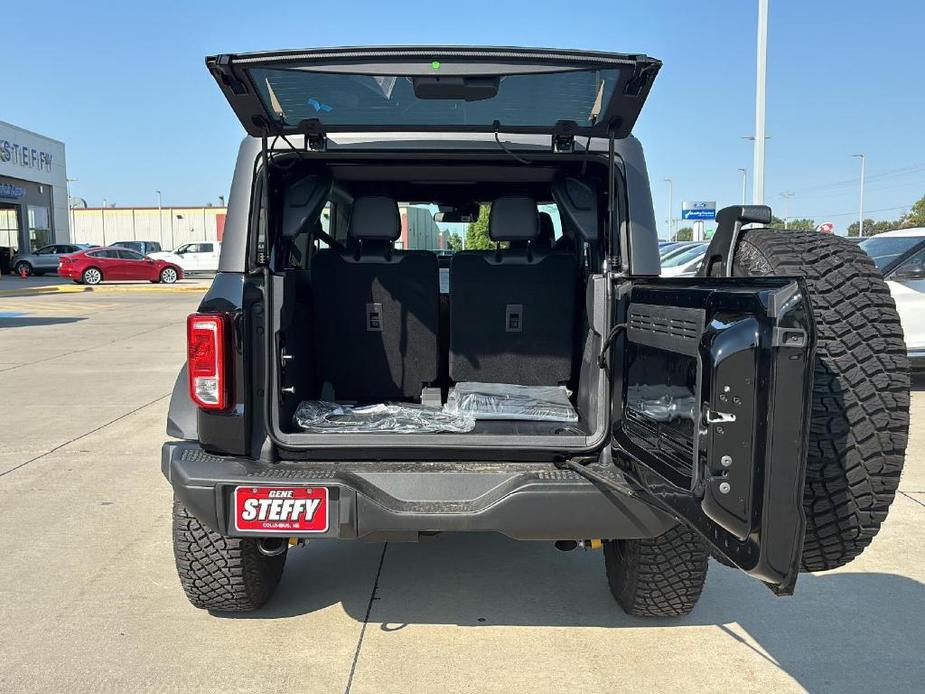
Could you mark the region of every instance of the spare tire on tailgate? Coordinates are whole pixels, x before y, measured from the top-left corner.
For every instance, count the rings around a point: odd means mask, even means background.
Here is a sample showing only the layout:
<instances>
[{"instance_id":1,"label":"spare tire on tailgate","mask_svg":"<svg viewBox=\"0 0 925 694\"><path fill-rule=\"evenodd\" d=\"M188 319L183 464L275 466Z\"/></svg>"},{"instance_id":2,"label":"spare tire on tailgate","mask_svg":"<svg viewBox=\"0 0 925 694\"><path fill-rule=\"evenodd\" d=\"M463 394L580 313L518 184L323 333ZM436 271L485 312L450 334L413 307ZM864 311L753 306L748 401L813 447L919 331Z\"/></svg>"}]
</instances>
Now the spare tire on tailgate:
<instances>
[{"instance_id":1,"label":"spare tire on tailgate","mask_svg":"<svg viewBox=\"0 0 925 694\"><path fill-rule=\"evenodd\" d=\"M804 502L807 524L802 559L803 568L809 572L830 569L849 563L865 549L879 530L897 490L907 442L909 419L909 366L899 317L889 290L876 266L862 249L842 239L821 233L757 229L742 231L734 258L734 276L800 276L806 279L817 332L817 342Z\"/></svg>"}]
</instances>

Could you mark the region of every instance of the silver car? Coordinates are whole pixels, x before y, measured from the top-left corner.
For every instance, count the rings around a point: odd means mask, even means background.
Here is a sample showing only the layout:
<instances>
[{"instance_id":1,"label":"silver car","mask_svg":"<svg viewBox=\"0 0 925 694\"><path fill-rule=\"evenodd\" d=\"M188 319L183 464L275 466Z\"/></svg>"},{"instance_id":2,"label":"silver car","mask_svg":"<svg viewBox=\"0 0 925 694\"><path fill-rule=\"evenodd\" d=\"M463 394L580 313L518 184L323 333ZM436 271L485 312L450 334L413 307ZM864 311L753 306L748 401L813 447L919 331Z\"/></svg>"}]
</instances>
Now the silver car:
<instances>
[{"instance_id":1,"label":"silver car","mask_svg":"<svg viewBox=\"0 0 925 694\"><path fill-rule=\"evenodd\" d=\"M91 244L52 244L38 249L31 253L14 256L10 264L15 273L26 276L43 274L47 272L57 272L59 261L61 256L92 248Z\"/></svg>"}]
</instances>

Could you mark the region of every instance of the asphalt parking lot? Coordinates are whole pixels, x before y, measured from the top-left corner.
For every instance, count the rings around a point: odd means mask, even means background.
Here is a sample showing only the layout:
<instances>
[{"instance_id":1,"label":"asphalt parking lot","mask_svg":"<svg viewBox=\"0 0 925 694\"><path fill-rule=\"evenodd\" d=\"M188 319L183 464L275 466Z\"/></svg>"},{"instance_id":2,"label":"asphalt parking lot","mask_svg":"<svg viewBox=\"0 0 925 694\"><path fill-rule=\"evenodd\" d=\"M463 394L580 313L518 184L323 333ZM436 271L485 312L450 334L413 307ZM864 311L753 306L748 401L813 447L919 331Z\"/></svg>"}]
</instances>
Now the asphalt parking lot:
<instances>
[{"instance_id":1,"label":"asphalt parking lot","mask_svg":"<svg viewBox=\"0 0 925 694\"><path fill-rule=\"evenodd\" d=\"M291 552L280 590L263 611L242 617L213 616L188 605L174 571L170 534L170 488L158 469L169 395L183 358L185 317L202 297L198 291L157 291L110 291L0 296L0 372L4 413L0 444L0 691L67 691L552 692L572 691L921 692L925 685L925 447L925 391L914 392L912 440L901 489L882 533L860 559L838 571L801 577L795 598L780 599L746 576L712 562L703 597L692 615L680 620L643 621L625 616L609 595L599 552L557 552L550 543L516 543L495 535L445 536L420 545L316 542Z\"/></svg>"}]
</instances>

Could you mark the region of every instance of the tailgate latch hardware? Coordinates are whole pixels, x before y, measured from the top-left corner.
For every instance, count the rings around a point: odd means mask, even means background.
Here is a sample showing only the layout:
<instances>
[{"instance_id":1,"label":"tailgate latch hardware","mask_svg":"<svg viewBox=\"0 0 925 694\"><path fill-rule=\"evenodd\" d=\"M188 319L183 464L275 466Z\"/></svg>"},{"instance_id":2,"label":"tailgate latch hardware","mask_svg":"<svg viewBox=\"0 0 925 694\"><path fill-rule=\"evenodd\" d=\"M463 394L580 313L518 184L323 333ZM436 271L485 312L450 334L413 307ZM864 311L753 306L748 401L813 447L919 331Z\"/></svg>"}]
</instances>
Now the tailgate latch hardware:
<instances>
[{"instance_id":1,"label":"tailgate latch hardware","mask_svg":"<svg viewBox=\"0 0 925 694\"><path fill-rule=\"evenodd\" d=\"M731 413L726 413L714 411L707 407L704 413L704 421L708 424L730 423L736 421L736 415Z\"/></svg>"}]
</instances>

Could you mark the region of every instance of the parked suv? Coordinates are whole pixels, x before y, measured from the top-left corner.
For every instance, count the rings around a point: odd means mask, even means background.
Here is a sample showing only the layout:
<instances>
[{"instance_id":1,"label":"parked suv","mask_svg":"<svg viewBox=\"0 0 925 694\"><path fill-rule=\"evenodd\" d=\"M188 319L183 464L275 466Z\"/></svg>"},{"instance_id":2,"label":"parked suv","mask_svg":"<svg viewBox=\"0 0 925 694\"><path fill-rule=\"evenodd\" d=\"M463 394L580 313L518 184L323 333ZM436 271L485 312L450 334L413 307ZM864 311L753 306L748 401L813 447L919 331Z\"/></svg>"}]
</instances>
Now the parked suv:
<instances>
[{"instance_id":1,"label":"parked suv","mask_svg":"<svg viewBox=\"0 0 925 694\"><path fill-rule=\"evenodd\" d=\"M799 571L833 569L857 557L877 533L896 492L907 440L910 378L902 333L890 292L865 252L831 235L769 230L770 208L739 206L719 211L718 226L696 277L660 278L657 228L642 148L631 132L661 64L643 55L517 48L405 47L303 50L209 57L206 64L248 134L238 152L218 274L188 326L188 357L171 399L161 465L174 490L174 547L181 584L195 607L233 611L258 609L276 589L290 547L312 538L409 542L446 532L494 531L521 540L556 541L561 548L602 546L607 579L617 603L634 616L673 616L689 613L701 593L710 555L755 577L779 595L792 594ZM428 203L434 209L487 207L492 249L458 251L448 259L448 283L441 293L438 257L412 243L397 202Z\"/></svg>"},{"instance_id":2,"label":"parked suv","mask_svg":"<svg viewBox=\"0 0 925 694\"><path fill-rule=\"evenodd\" d=\"M92 247L88 244L52 244L40 248L32 252L14 256L10 263L15 273L24 276L41 275L47 272L56 272L61 258L66 255L83 251Z\"/></svg>"}]
</instances>

